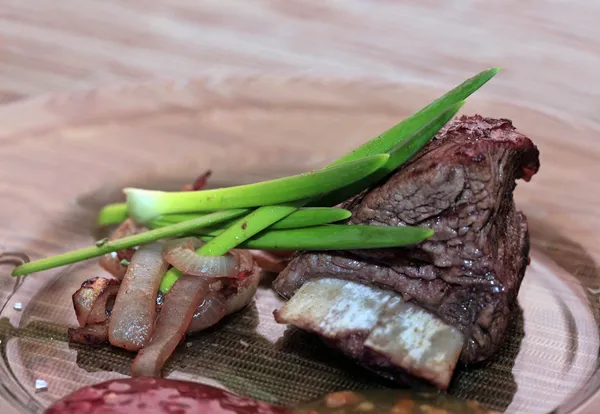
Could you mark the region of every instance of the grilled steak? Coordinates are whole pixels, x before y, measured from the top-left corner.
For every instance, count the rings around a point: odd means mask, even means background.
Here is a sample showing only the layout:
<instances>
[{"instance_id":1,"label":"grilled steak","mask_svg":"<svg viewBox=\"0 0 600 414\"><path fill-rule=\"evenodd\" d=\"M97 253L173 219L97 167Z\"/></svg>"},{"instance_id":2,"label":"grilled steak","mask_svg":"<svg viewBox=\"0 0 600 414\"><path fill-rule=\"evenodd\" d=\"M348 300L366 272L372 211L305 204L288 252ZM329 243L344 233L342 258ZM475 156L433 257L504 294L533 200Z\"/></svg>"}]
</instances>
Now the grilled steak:
<instances>
[{"instance_id":1,"label":"grilled steak","mask_svg":"<svg viewBox=\"0 0 600 414\"><path fill-rule=\"evenodd\" d=\"M418 306L462 333L465 339L460 359L463 363L473 363L489 357L501 344L528 261L529 244L526 218L516 209L512 195L517 179L529 180L539 169L538 150L531 140L517 131L509 120L484 118L477 115L453 120L419 153L386 180L342 205L353 212L348 224L395 226L426 226L436 231L434 237L412 248L317 252L303 253L294 258L274 282L274 290L289 300L308 280L326 278L346 279L399 293L404 302Z\"/></svg>"}]
</instances>

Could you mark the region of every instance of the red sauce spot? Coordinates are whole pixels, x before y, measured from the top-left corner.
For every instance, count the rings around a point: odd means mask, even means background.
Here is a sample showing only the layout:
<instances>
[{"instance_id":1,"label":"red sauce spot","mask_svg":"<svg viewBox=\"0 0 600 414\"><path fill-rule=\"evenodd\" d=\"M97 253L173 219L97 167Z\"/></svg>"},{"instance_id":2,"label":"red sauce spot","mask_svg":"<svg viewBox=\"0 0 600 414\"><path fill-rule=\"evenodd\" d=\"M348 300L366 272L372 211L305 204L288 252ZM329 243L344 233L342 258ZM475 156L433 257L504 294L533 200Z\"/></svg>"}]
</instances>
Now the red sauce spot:
<instances>
[{"instance_id":1,"label":"red sauce spot","mask_svg":"<svg viewBox=\"0 0 600 414\"><path fill-rule=\"evenodd\" d=\"M249 270L243 270L237 274L237 279L241 281L245 280L245 279L251 275L251 271Z\"/></svg>"}]
</instances>

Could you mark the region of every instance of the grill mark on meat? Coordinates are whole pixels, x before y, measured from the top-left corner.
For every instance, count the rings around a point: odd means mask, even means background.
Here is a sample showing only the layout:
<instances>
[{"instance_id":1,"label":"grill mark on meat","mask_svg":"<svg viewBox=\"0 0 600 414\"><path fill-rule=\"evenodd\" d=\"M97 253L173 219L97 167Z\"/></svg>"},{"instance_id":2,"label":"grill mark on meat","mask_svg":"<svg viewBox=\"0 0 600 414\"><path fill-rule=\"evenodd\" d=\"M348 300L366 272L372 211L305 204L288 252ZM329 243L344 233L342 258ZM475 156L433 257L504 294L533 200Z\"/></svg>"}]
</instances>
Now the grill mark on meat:
<instances>
[{"instance_id":1,"label":"grill mark on meat","mask_svg":"<svg viewBox=\"0 0 600 414\"><path fill-rule=\"evenodd\" d=\"M297 255L274 282L274 287L284 298L289 298L308 280L316 278L338 278L357 281L400 292L405 300L410 300L438 316L445 322L459 329L467 337L461 358L464 363L480 361L490 356L500 345L528 262L529 242L526 218L515 207L512 195L517 179L529 180L539 167L538 150L529 138L517 132L509 120L484 118L476 115L453 120L416 156L390 177L341 205L354 213L347 223L363 225L426 226L436 231L435 236L413 248L377 249L337 252L308 252Z\"/></svg>"}]
</instances>

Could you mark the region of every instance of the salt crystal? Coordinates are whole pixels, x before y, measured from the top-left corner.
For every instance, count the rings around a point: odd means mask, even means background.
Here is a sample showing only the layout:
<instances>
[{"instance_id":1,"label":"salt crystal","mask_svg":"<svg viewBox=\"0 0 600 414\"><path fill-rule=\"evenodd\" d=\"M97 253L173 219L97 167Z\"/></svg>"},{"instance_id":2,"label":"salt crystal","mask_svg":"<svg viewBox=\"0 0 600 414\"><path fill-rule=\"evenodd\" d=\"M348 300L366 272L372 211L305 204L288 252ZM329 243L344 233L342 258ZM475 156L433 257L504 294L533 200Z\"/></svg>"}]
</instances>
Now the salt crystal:
<instances>
[{"instance_id":1,"label":"salt crystal","mask_svg":"<svg viewBox=\"0 0 600 414\"><path fill-rule=\"evenodd\" d=\"M244 341L245 340L240 340L240 344L244 347L248 347L249 346L248 342Z\"/></svg>"},{"instance_id":2,"label":"salt crystal","mask_svg":"<svg viewBox=\"0 0 600 414\"><path fill-rule=\"evenodd\" d=\"M23 307L21 302L15 302L13 306L13 309L19 311L21 311Z\"/></svg>"},{"instance_id":3,"label":"salt crystal","mask_svg":"<svg viewBox=\"0 0 600 414\"><path fill-rule=\"evenodd\" d=\"M35 386L36 392L41 391L46 391L48 388L48 383L44 380L40 379L36 379L35 384Z\"/></svg>"}]
</instances>

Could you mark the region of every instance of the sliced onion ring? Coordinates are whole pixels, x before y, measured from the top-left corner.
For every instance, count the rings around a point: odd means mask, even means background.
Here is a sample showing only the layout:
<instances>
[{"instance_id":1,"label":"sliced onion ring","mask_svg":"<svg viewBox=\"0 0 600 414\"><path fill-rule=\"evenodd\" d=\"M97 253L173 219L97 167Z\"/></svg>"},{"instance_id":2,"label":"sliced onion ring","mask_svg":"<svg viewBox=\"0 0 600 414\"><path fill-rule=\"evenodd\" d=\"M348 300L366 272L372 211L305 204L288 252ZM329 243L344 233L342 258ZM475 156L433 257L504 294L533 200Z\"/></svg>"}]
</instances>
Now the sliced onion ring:
<instances>
[{"instance_id":1,"label":"sliced onion ring","mask_svg":"<svg viewBox=\"0 0 600 414\"><path fill-rule=\"evenodd\" d=\"M235 278L238 274L238 265L234 256L230 254L223 256L204 256L198 255L195 251L203 245L202 241L193 237L182 238L170 240L165 243L163 250L163 256L164 260L183 273L189 275L208 278L221 277Z\"/></svg>"}]
</instances>

